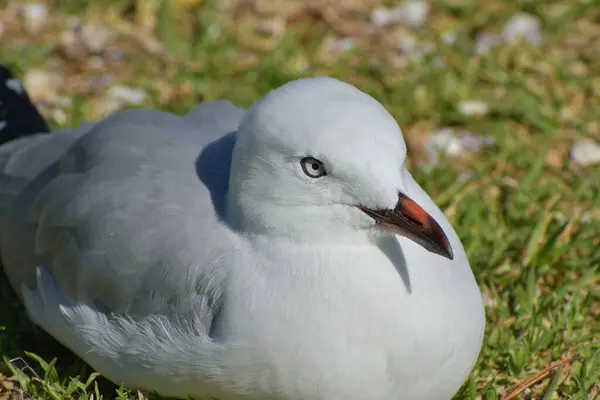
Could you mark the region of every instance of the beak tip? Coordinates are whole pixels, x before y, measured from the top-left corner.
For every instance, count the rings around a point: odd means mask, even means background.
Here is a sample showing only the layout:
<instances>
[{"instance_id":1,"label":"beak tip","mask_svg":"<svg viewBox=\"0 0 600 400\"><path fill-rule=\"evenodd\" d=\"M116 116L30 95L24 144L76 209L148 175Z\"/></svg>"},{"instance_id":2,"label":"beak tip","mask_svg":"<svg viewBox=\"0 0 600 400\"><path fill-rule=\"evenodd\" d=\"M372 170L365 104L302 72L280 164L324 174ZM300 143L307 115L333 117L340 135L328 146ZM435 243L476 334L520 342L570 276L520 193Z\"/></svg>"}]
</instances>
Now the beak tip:
<instances>
[{"instance_id":1,"label":"beak tip","mask_svg":"<svg viewBox=\"0 0 600 400\"><path fill-rule=\"evenodd\" d=\"M452 261L454 258L454 253L451 245L447 237L440 226L434 221L432 221L427 233L420 237L410 238L412 239L430 252L438 255Z\"/></svg>"},{"instance_id":2,"label":"beak tip","mask_svg":"<svg viewBox=\"0 0 600 400\"><path fill-rule=\"evenodd\" d=\"M393 210L373 210L359 205L360 209L376 221L376 225L380 228L398 235L406 237L430 252L454 261L454 255L452 247L448 238L442 228L433 217L415 202L404 195L400 194L398 204Z\"/></svg>"},{"instance_id":3,"label":"beak tip","mask_svg":"<svg viewBox=\"0 0 600 400\"><path fill-rule=\"evenodd\" d=\"M442 256L452 261L454 260L454 255L451 247L449 245L439 254Z\"/></svg>"},{"instance_id":4,"label":"beak tip","mask_svg":"<svg viewBox=\"0 0 600 400\"><path fill-rule=\"evenodd\" d=\"M454 258L454 253L452 247L448 238L441 227L433 218L434 217L429 217L429 221L428 225L432 241L430 243L432 248L429 250L439 255L452 261Z\"/></svg>"}]
</instances>

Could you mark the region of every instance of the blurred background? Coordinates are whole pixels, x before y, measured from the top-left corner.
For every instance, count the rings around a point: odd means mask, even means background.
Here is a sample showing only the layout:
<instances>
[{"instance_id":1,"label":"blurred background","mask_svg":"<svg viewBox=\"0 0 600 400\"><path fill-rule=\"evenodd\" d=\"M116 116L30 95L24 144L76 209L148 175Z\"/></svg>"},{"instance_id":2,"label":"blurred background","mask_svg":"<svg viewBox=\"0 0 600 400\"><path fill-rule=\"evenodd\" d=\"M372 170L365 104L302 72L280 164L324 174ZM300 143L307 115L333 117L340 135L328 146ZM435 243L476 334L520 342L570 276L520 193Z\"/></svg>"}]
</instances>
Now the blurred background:
<instances>
[{"instance_id":1,"label":"blurred background","mask_svg":"<svg viewBox=\"0 0 600 400\"><path fill-rule=\"evenodd\" d=\"M225 98L246 107L282 83L305 76L327 75L349 82L381 101L401 125L409 147L410 166L415 176L451 220L462 239L485 298L488 320L485 345L478 365L456 399L600 399L600 107L600 0L389 0L96 0L0 1L0 62L13 70L54 129L102 118L123 108L148 107L182 114L201 101ZM0 398L99 398L131 399L146 395L109 388L83 364L42 333L33 329L7 286L3 283L0 313L0 349L6 360L0 368ZM46 361L59 357L56 366L24 353L32 350Z\"/></svg>"}]
</instances>

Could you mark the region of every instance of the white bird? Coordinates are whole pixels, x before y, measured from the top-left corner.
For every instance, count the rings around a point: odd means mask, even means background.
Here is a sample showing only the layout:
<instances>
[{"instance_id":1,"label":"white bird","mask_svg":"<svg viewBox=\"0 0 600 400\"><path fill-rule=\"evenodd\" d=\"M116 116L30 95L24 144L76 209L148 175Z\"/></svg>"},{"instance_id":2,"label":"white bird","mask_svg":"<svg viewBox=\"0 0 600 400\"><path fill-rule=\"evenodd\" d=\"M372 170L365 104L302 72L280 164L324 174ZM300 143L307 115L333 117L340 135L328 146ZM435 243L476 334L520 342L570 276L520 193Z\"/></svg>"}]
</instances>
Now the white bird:
<instances>
[{"instance_id":1,"label":"white bird","mask_svg":"<svg viewBox=\"0 0 600 400\"><path fill-rule=\"evenodd\" d=\"M482 345L484 326L483 301L460 240L448 220L405 168L406 146L398 124L379 102L350 85L330 78L320 77L290 82L270 93L246 112L223 100L202 104L184 117L156 111L138 110L123 111L100 122L75 129L20 138L0 147L0 248L6 274L23 299L30 319L109 379L128 387L180 398L311 400L446 400L454 395L472 370Z\"/></svg>"}]
</instances>

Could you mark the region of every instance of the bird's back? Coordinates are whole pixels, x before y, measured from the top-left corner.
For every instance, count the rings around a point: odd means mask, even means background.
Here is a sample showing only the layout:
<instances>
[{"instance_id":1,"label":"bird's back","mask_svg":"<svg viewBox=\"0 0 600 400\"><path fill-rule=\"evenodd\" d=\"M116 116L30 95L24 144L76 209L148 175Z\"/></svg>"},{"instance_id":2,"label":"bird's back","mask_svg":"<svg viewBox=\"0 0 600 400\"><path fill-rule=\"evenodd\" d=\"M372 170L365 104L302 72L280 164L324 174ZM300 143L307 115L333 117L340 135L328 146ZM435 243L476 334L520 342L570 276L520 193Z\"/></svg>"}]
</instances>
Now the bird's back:
<instances>
[{"instance_id":1,"label":"bird's back","mask_svg":"<svg viewBox=\"0 0 600 400\"><path fill-rule=\"evenodd\" d=\"M144 110L124 111L96 124L87 124L75 129L19 138L0 146L0 253L6 273L18 293L22 284L34 283L36 265L43 265L49 270L69 297L76 302L93 300L113 311L141 315L200 301L215 301L220 292L219 279L227 272L219 262L230 249L229 231L220 218L229 175L229 164L235 131L244 111L226 101L202 104L183 118L167 113Z\"/></svg>"}]
</instances>

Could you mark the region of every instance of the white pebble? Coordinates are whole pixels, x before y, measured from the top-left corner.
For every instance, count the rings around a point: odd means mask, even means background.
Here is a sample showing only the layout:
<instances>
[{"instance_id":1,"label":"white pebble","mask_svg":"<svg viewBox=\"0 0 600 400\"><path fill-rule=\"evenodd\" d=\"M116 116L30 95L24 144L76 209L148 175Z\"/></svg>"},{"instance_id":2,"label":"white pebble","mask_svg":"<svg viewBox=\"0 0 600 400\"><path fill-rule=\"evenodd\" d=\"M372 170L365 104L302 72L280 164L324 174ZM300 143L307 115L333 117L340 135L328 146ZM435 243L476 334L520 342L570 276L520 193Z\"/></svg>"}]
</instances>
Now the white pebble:
<instances>
[{"instance_id":1,"label":"white pebble","mask_svg":"<svg viewBox=\"0 0 600 400\"><path fill-rule=\"evenodd\" d=\"M425 1L406 1L398 6L390 9L383 7L378 7L373 10L371 14L371 23L377 27L381 28L386 26L400 23L415 27L420 27L425 24L429 10L429 4Z\"/></svg>"},{"instance_id":2,"label":"white pebble","mask_svg":"<svg viewBox=\"0 0 600 400\"><path fill-rule=\"evenodd\" d=\"M392 64L395 68L399 69L403 69L407 67L409 65L410 61L409 57L408 57L404 55L394 55L391 59Z\"/></svg>"},{"instance_id":3,"label":"white pebble","mask_svg":"<svg viewBox=\"0 0 600 400\"><path fill-rule=\"evenodd\" d=\"M484 148L494 146L495 142L494 138L480 135L476 135L466 130L462 130L457 133L458 140L461 142L461 147L467 152L477 152Z\"/></svg>"},{"instance_id":4,"label":"white pebble","mask_svg":"<svg viewBox=\"0 0 600 400\"><path fill-rule=\"evenodd\" d=\"M51 117L57 124L64 125L68 122L68 117L65 111L61 109L53 109L51 112Z\"/></svg>"},{"instance_id":5,"label":"white pebble","mask_svg":"<svg viewBox=\"0 0 600 400\"><path fill-rule=\"evenodd\" d=\"M71 109L73 106L73 100L71 97L67 96L58 96L57 98L56 105L57 107L65 109Z\"/></svg>"},{"instance_id":6,"label":"white pebble","mask_svg":"<svg viewBox=\"0 0 600 400\"><path fill-rule=\"evenodd\" d=\"M257 28L259 33L276 38L277 39L281 38L285 34L286 23L285 19L278 17L275 18L259 20Z\"/></svg>"},{"instance_id":7,"label":"white pebble","mask_svg":"<svg viewBox=\"0 0 600 400\"><path fill-rule=\"evenodd\" d=\"M451 128L442 128L431 135L425 144L425 148L429 155L429 166L435 165L439 160L439 154L443 153L451 157L456 157L470 153L476 153L484 148L493 146L496 142L493 138L484 136L476 135L466 130L460 130L457 132Z\"/></svg>"},{"instance_id":8,"label":"white pebble","mask_svg":"<svg viewBox=\"0 0 600 400\"><path fill-rule=\"evenodd\" d=\"M418 50L418 43L415 37L409 36L403 36L397 41L396 45L396 49L399 53L408 54L415 54Z\"/></svg>"},{"instance_id":9,"label":"white pebble","mask_svg":"<svg viewBox=\"0 0 600 400\"><path fill-rule=\"evenodd\" d=\"M407 57L408 60L416 61L420 60L424 57L434 52L434 46L430 43L422 43L418 41L415 37L411 36L402 36L397 42L395 48L398 53Z\"/></svg>"},{"instance_id":10,"label":"white pebble","mask_svg":"<svg viewBox=\"0 0 600 400\"><path fill-rule=\"evenodd\" d=\"M512 43L522 39L528 42L533 46L538 46L542 44L543 39L541 23L538 18L528 14L521 13L514 16L508 20L503 29L503 37L506 42Z\"/></svg>"},{"instance_id":11,"label":"white pebble","mask_svg":"<svg viewBox=\"0 0 600 400\"><path fill-rule=\"evenodd\" d=\"M327 37L323 43L323 52L327 54L333 53L334 54L342 54L347 52L353 49L355 45L354 39L350 38L335 38Z\"/></svg>"},{"instance_id":12,"label":"white pebble","mask_svg":"<svg viewBox=\"0 0 600 400\"><path fill-rule=\"evenodd\" d=\"M115 78L113 75L107 74L108 75L94 76L90 76L87 80L88 85L89 85L92 90L100 90L110 85L114 82Z\"/></svg>"},{"instance_id":13,"label":"white pebble","mask_svg":"<svg viewBox=\"0 0 600 400\"><path fill-rule=\"evenodd\" d=\"M26 29L29 33L33 34L37 34L43 29L46 24L48 17L48 10L46 5L41 3L30 3L23 5L22 12Z\"/></svg>"},{"instance_id":14,"label":"white pebble","mask_svg":"<svg viewBox=\"0 0 600 400\"><path fill-rule=\"evenodd\" d=\"M429 11L429 4L424 1L407 1L399 7L400 11L404 16L401 21L410 26L416 27L420 27L424 25Z\"/></svg>"},{"instance_id":15,"label":"white pebble","mask_svg":"<svg viewBox=\"0 0 600 400\"><path fill-rule=\"evenodd\" d=\"M571 159L578 164L584 167L600 163L600 145L595 141L591 139L586 139L578 142L573 145L570 152Z\"/></svg>"},{"instance_id":16,"label":"white pebble","mask_svg":"<svg viewBox=\"0 0 600 400\"><path fill-rule=\"evenodd\" d=\"M487 114L489 110L488 104L482 101L478 100L467 100L461 101L458 105L458 109L460 113L466 116L483 116Z\"/></svg>"},{"instance_id":17,"label":"white pebble","mask_svg":"<svg viewBox=\"0 0 600 400\"><path fill-rule=\"evenodd\" d=\"M371 16L371 24L380 27L388 26L391 22L391 12L389 9L382 7L377 7L372 11Z\"/></svg>"},{"instance_id":18,"label":"white pebble","mask_svg":"<svg viewBox=\"0 0 600 400\"><path fill-rule=\"evenodd\" d=\"M106 100L102 102L100 108L99 113L101 117L106 117L122 109L123 109L124 105L121 101L114 99L106 99Z\"/></svg>"},{"instance_id":19,"label":"white pebble","mask_svg":"<svg viewBox=\"0 0 600 400\"><path fill-rule=\"evenodd\" d=\"M82 41L85 46L90 52L95 53L101 52L113 37L112 32L105 28L97 25L87 24L82 27L80 33Z\"/></svg>"},{"instance_id":20,"label":"white pebble","mask_svg":"<svg viewBox=\"0 0 600 400\"><path fill-rule=\"evenodd\" d=\"M147 94L145 90L141 88L132 88L122 85L117 85L112 87L107 91L106 95L110 100L114 100L128 105L137 106L142 105L146 98Z\"/></svg>"},{"instance_id":21,"label":"white pebble","mask_svg":"<svg viewBox=\"0 0 600 400\"><path fill-rule=\"evenodd\" d=\"M478 34L475 39L474 49L475 53L480 55L484 55L489 53L491 49L505 42L503 36L484 32L485 33Z\"/></svg>"},{"instance_id":22,"label":"white pebble","mask_svg":"<svg viewBox=\"0 0 600 400\"><path fill-rule=\"evenodd\" d=\"M66 30L61 33L59 40L62 49L66 55L70 59L77 60L81 60L85 59L88 55L86 50L77 34L72 30Z\"/></svg>"},{"instance_id":23,"label":"white pebble","mask_svg":"<svg viewBox=\"0 0 600 400\"><path fill-rule=\"evenodd\" d=\"M58 98L57 91L60 85L60 81L59 77L44 70L36 69L32 69L27 71L23 80L23 83L27 91L34 102L37 102L49 104L55 104Z\"/></svg>"}]
</instances>

